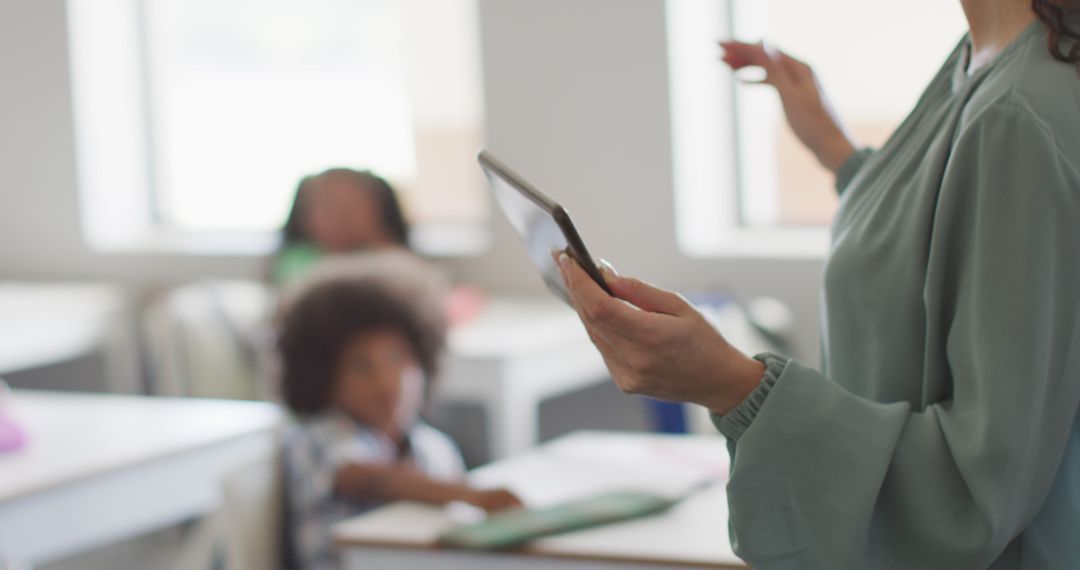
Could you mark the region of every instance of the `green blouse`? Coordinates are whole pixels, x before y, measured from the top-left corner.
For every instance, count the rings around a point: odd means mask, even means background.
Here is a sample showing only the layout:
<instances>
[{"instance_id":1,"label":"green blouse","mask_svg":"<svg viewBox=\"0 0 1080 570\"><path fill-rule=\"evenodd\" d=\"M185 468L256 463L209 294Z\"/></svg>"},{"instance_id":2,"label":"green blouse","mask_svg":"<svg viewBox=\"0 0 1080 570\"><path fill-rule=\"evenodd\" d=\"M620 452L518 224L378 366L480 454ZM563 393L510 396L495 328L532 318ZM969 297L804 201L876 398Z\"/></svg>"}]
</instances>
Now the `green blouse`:
<instances>
[{"instance_id":1,"label":"green blouse","mask_svg":"<svg viewBox=\"0 0 1080 570\"><path fill-rule=\"evenodd\" d=\"M964 39L926 90L912 113L878 152L858 152L843 165L836 184L842 195L824 285L822 371L770 356L766 378L746 402L714 422L729 439L733 462L728 490L731 538L737 552L756 568L993 569L1080 568L1080 237L1080 77L1075 66L1056 61L1048 54L1046 29L1035 22L990 64L970 75L965 72L968 44Z\"/></svg>"}]
</instances>

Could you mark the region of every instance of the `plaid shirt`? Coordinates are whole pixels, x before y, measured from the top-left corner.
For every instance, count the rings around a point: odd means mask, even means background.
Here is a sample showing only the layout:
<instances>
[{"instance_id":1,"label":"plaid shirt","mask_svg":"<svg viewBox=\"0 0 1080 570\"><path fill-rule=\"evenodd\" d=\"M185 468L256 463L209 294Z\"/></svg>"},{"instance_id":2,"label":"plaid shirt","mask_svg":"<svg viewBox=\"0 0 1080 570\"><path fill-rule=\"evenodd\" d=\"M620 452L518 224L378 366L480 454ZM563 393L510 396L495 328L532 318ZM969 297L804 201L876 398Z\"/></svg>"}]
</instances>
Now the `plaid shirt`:
<instances>
[{"instance_id":1,"label":"plaid shirt","mask_svg":"<svg viewBox=\"0 0 1080 570\"><path fill-rule=\"evenodd\" d=\"M339 567L330 531L331 525L382 505L376 501L349 501L335 495L333 485L337 471L343 465L350 462L389 464L399 461L399 447L382 433L370 429L341 413L328 412L311 418L292 422L287 431L285 441L285 456L290 535L294 553L300 568L307 570L335 569ZM443 480L460 480L464 473L464 465L459 450L447 435L423 423L418 423L408 434L411 455L409 459L422 471L433 478Z\"/></svg>"}]
</instances>

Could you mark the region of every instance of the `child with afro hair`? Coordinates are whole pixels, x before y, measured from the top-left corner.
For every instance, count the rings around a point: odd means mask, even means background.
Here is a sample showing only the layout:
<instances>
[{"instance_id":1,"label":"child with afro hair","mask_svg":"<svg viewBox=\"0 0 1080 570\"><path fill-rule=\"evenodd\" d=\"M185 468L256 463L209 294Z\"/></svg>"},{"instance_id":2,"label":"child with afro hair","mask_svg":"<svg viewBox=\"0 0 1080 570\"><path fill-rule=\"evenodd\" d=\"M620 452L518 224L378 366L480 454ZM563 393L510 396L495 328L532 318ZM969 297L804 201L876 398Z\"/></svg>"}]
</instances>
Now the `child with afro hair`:
<instances>
[{"instance_id":1,"label":"child with afro hair","mask_svg":"<svg viewBox=\"0 0 1080 570\"><path fill-rule=\"evenodd\" d=\"M285 456L291 553L302 569L338 568L329 526L389 501L408 500L439 504L460 500L491 511L522 505L519 499L507 490L476 490L462 483L463 461L451 438L419 419L444 345L446 324L434 275L416 259L404 253L363 254L312 274L305 285L285 299L279 319L278 347L281 360L281 392L294 418L286 436Z\"/></svg>"}]
</instances>

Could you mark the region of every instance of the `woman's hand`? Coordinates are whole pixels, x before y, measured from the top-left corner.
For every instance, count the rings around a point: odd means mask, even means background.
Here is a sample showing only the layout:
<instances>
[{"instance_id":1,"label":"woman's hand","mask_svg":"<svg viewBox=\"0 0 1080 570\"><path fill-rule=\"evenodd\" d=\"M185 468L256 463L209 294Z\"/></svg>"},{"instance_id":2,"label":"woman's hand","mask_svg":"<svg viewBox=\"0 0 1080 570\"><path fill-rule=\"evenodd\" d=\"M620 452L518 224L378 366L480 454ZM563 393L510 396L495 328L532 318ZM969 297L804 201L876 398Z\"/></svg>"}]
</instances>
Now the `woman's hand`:
<instances>
[{"instance_id":1,"label":"woman's hand","mask_svg":"<svg viewBox=\"0 0 1080 570\"><path fill-rule=\"evenodd\" d=\"M590 337L601 353L616 383L624 392L643 395L663 400L696 403L722 416L744 400L758 385L765 372L764 365L733 348L712 325L680 295L657 288L636 279L618 276L609 266L602 267L605 280L616 297L608 296L566 253L560 253L558 262L573 303Z\"/></svg>"},{"instance_id":2,"label":"woman's hand","mask_svg":"<svg viewBox=\"0 0 1080 570\"><path fill-rule=\"evenodd\" d=\"M855 150L856 146L829 103L813 69L808 65L764 43L752 44L734 41L724 41L719 44L725 50L721 59L735 71L749 67L761 67L767 75L759 83L773 86L779 93L788 122L798 138L811 151L824 166L834 173Z\"/></svg>"}]
</instances>

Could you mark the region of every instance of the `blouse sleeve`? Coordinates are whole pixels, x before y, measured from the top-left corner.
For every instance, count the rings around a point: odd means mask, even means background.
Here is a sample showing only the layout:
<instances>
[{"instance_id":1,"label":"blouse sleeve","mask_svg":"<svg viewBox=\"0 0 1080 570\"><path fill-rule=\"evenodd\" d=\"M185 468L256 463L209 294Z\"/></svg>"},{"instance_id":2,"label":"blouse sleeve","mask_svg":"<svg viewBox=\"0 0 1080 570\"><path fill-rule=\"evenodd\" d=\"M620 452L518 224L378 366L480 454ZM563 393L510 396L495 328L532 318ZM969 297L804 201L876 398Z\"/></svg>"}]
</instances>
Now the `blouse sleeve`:
<instances>
[{"instance_id":1,"label":"blouse sleeve","mask_svg":"<svg viewBox=\"0 0 1080 570\"><path fill-rule=\"evenodd\" d=\"M734 441L729 497L730 531L736 552L757 568L986 568L1028 526L1042 505L1059 468L1080 404L1080 211L1080 175L1055 142L1053 132L1027 109L998 103L961 132L942 180L938 217L930 253L928 279L942 283L943 331L927 331L947 361L953 391L920 411L905 402L880 403L854 395L814 369L789 361Z\"/></svg>"},{"instance_id":2,"label":"blouse sleeve","mask_svg":"<svg viewBox=\"0 0 1080 570\"><path fill-rule=\"evenodd\" d=\"M872 154L874 153L874 149L870 148L864 148L854 151L841 165L836 174L835 188L839 194L843 194L844 192Z\"/></svg>"}]
</instances>

